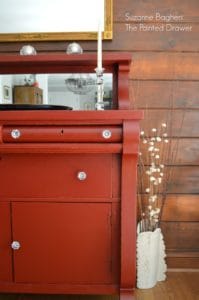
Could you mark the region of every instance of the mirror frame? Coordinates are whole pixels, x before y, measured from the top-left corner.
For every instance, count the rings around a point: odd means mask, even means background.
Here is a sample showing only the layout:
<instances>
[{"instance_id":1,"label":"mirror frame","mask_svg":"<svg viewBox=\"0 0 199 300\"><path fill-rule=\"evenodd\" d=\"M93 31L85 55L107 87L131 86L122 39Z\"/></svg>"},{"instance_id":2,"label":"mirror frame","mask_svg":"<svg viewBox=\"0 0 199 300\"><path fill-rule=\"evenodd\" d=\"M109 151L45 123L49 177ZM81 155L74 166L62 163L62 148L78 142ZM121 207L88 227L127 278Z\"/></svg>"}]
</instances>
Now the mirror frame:
<instances>
[{"instance_id":1,"label":"mirror frame","mask_svg":"<svg viewBox=\"0 0 199 300\"><path fill-rule=\"evenodd\" d=\"M69 40L67 41L74 40L97 40L97 32L46 32L38 33L34 32L32 33L8 33L4 34L0 33L0 42L8 42L41 41L63 41ZM103 0L105 1L104 24L104 31L102 35L102 39L108 40L112 39L113 35L113 0Z\"/></svg>"}]
</instances>

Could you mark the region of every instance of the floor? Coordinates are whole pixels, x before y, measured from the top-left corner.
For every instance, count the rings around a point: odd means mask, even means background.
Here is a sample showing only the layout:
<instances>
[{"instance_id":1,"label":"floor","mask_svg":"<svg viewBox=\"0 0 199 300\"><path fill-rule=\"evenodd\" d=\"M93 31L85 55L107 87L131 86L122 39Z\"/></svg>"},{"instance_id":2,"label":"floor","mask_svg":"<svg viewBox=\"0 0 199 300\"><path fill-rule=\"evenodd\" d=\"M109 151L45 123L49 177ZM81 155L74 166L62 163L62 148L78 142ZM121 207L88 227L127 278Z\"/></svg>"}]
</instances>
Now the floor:
<instances>
[{"instance_id":1,"label":"floor","mask_svg":"<svg viewBox=\"0 0 199 300\"><path fill-rule=\"evenodd\" d=\"M167 272L167 280L164 282L158 283L154 288L145 290L136 290L136 300L199 300L199 272ZM13 294L0 294L0 300L120 300L116 295L116 297L108 296L84 296L54 295L27 295L21 294L17 295Z\"/></svg>"}]
</instances>

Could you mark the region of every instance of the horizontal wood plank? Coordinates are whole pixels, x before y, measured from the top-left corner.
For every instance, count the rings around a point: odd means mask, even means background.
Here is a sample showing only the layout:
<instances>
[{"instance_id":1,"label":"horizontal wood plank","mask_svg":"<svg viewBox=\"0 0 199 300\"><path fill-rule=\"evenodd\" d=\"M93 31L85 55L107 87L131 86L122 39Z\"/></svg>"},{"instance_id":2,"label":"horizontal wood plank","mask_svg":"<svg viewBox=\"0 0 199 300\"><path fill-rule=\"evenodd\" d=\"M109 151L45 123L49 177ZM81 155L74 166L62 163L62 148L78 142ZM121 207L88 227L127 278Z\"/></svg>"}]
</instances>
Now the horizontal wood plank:
<instances>
[{"instance_id":1,"label":"horizontal wood plank","mask_svg":"<svg viewBox=\"0 0 199 300\"><path fill-rule=\"evenodd\" d=\"M195 108L199 108L199 81L163 81L151 80L147 81L137 80L131 80L129 84L130 90L130 96L134 103L134 107L139 109L156 108L183 108L181 109L189 108L193 109Z\"/></svg>"},{"instance_id":2,"label":"horizontal wood plank","mask_svg":"<svg viewBox=\"0 0 199 300\"><path fill-rule=\"evenodd\" d=\"M158 193L175 194L198 194L199 192L199 167L197 166L172 166L174 167L169 167L169 170L165 171L165 175L166 180L164 180L164 176L161 186L160 184L158 188ZM138 173L138 180L142 181L143 189L142 188L142 193L144 193L146 188L149 188L149 178L147 174L141 173L141 177ZM140 189L138 193L141 193Z\"/></svg>"},{"instance_id":3,"label":"horizontal wood plank","mask_svg":"<svg viewBox=\"0 0 199 300\"><path fill-rule=\"evenodd\" d=\"M173 153L176 153L176 157L174 159L175 164L180 165L192 165L194 166L199 165L199 139L197 138L194 139L190 138L185 139L181 138L182 139L176 140L176 139L172 141L172 147Z\"/></svg>"},{"instance_id":4,"label":"horizontal wood plank","mask_svg":"<svg viewBox=\"0 0 199 300\"><path fill-rule=\"evenodd\" d=\"M148 51L150 52L134 52L132 56L133 61L131 65L130 75L130 79L134 79L139 80L137 79L148 80L185 80L190 81L199 79L199 64L196 63L199 61L199 53L195 52L196 53L176 53L162 52L158 53ZM188 40L185 41L188 42Z\"/></svg>"},{"instance_id":5,"label":"horizontal wood plank","mask_svg":"<svg viewBox=\"0 0 199 300\"><path fill-rule=\"evenodd\" d=\"M179 138L181 139L175 138L171 139L169 138L170 145L167 147L171 149L169 153L163 150L166 144L162 143L159 147L161 160L164 158L165 163L169 165L176 165L187 166L185 165L191 166L191 165L195 166L199 166L199 139L197 138ZM148 149L149 148L149 144L143 144L143 142L140 142L140 151L142 154L142 160L146 165L150 164L151 160Z\"/></svg>"},{"instance_id":6,"label":"horizontal wood plank","mask_svg":"<svg viewBox=\"0 0 199 300\"><path fill-rule=\"evenodd\" d=\"M194 251L199 251L199 227L197 222L161 222L161 226L166 246L167 251L180 252Z\"/></svg>"},{"instance_id":7,"label":"horizontal wood plank","mask_svg":"<svg viewBox=\"0 0 199 300\"><path fill-rule=\"evenodd\" d=\"M198 194L199 192L199 167L195 167L191 166L192 167L185 166L181 166L183 167L173 167L173 168L168 186L168 192L171 193L179 193L184 194L182 193L193 194L191 193Z\"/></svg>"},{"instance_id":8,"label":"horizontal wood plank","mask_svg":"<svg viewBox=\"0 0 199 300\"><path fill-rule=\"evenodd\" d=\"M163 212L161 218L162 222L199 222L199 195L187 195L179 194L177 195L167 194L164 201ZM142 201L142 207L146 209L149 204L147 195L139 195L139 199L143 200ZM162 198L161 197L161 195L159 195L159 199L158 203L160 203ZM139 209L139 204L138 207Z\"/></svg>"},{"instance_id":9,"label":"horizontal wood plank","mask_svg":"<svg viewBox=\"0 0 199 300\"><path fill-rule=\"evenodd\" d=\"M140 123L141 128L147 135L151 135L151 129L154 128L160 129L162 123L167 123L168 125L167 132L169 136L174 137L181 137L179 138L186 137L199 137L199 131L197 126L195 125L199 123L199 110L183 110L163 109L146 109L144 113L144 119Z\"/></svg>"},{"instance_id":10,"label":"horizontal wood plank","mask_svg":"<svg viewBox=\"0 0 199 300\"><path fill-rule=\"evenodd\" d=\"M117 33L114 37L110 44L103 42L103 48L107 50L132 51L181 51L183 48L183 51L194 51L194 52L199 50L199 42L198 38L199 32L199 23L185 23L181 24L177 23L169 24L164 23L134 24L128 23L115 23L114 26L115 30ZM181 28L182 31L177 30L177 28ZM189 40L189 43L186 41Z\"/></svg>"},{"instance_id":11,"label":"horizontal wood plank","mask_svg":"<svg viewBox=\"0 0 199 300\"><path fill-rule=\"evenodd\" d=\"M192 252L188 252L187 255L182 254L179 252L177 253L182 255L174 256L176 255L171 255L174 253L167 253L166 261L167 265L168 268L173 269L182 269L180 268L187 269L199 269L199 256L196 256L192 255L196 253Z\"/></svg>"},{"instance_id":12,"label":"horizontal wood plank","mask_svg":"<svg viewBox=\"0 0 199 300\"><path fill-rule=\"evenodd\" d=\"M174 221L172 222L179 221L183 221L199 222L199 195L168 195L166 199L163 211L162 217L162 221Z\"/></svg>"}]
</instances>

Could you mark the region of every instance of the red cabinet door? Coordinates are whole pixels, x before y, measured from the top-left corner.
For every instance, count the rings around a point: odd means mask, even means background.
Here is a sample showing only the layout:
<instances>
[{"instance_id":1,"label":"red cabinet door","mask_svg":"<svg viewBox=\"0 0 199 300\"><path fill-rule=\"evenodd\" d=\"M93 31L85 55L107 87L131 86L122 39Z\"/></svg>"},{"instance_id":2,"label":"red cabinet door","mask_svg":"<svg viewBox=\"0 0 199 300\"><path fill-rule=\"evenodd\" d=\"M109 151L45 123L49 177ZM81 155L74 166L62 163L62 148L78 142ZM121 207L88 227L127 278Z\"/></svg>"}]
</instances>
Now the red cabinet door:
<instances>
[{"instance_id":1,"label":"red cabinet door","mask_svg":"<svg viewBox=\"0 0 199 300\"><path fill-rule=\"evenodd\" d=\"M111 283L113 276L111 270L111 225L110 221L111 209L111 204L107 203L70 203L14 202L12 205L12 217L13 239L21 244L19 250L13 250L14 258L15 282L44 283L77 283L81 284L104 283Z\"/></svg>"}]
</instances>

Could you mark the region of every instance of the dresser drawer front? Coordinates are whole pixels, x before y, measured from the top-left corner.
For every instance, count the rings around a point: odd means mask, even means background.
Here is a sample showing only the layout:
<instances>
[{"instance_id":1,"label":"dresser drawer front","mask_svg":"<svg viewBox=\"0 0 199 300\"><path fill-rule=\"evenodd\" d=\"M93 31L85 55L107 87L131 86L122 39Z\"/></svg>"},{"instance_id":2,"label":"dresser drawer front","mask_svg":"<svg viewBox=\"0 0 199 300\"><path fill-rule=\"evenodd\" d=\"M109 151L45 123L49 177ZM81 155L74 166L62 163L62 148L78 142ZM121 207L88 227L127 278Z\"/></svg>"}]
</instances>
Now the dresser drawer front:
<instances>
[{"instance_id":1,"label":"dresser drawer front","mask_svg":"<svg viewBox=\"0 0 199 300\"><path fill-rule=\"evenodd\" d=\"M53 154L46 155L44 154L8 154L2 156L0 162L0 180L1 184L0 195L7 197L64 197L68 199L75 198L91 198L116 197L119 192L119 175L115 174L114 170L118 170L118 161L114 155L110 154Z\"/></svg>"},{"instance_id":2,"label":"dresser drawer front","mask_svg":"<svg viewBox=\"0 0 199 300\"><path fill-rule=\"evenodd\" d=\"M2 134L4 143L30 143L37 142L41 143L54 142L99 142L105 143L110 142L122 142L122 128L119 126L14 126L4 126Z\"/></svg>"}]
</instances>

